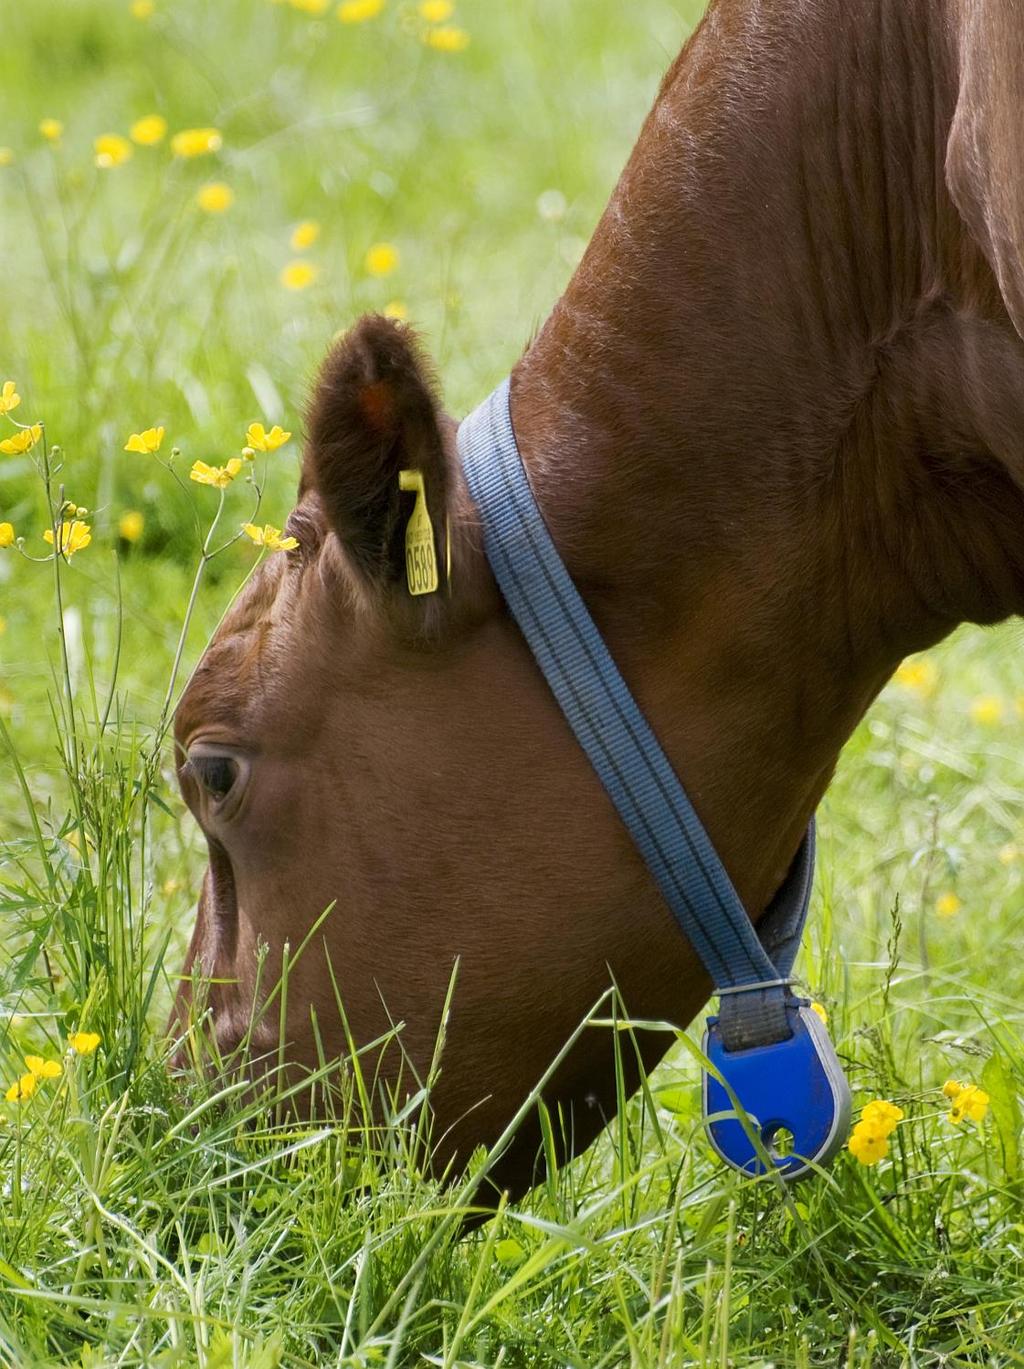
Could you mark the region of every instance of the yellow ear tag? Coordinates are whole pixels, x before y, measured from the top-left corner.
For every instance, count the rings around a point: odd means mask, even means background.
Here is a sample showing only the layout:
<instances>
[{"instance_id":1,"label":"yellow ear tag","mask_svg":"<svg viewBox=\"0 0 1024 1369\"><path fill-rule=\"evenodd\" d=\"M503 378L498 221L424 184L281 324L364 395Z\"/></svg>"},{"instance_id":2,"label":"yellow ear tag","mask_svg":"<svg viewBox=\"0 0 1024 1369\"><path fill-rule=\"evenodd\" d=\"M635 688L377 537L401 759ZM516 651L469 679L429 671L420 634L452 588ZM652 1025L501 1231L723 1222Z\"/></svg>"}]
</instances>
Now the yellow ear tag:
<instances>
[{"instance_id":1,"label":"yellow ear tag","mask_svg":"<svg viewBox=\"0 0 1024 1369\"><path fill-rule=\"evenodd\" d=\"M414 596L436 592L439 582L435 548L434 532L427 507L422 471L416 470L402 470L399 475L400 490L414 491L416 495L415 505L406 528L405 544L407 579L409 593Z\"/></svg>"}]
</instances>

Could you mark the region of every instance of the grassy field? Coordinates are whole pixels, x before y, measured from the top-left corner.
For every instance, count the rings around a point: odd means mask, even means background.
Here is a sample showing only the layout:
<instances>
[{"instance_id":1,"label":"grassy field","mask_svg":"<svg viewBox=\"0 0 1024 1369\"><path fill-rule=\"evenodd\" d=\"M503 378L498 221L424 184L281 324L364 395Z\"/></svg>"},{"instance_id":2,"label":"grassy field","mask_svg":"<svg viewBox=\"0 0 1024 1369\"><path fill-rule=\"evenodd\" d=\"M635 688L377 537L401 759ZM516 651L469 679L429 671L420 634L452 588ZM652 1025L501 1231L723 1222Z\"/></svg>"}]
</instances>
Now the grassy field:
<instances>
[{"instance_id":1,"label":"grassy field","mask_svg":"<svg viewBox=\"0 0 1024 1369\"><path fill-rule=\"evenodd\" d=\"M699 0L557 0L427 6L355 0L339 23L336 0L39 0L4 7L0 134L0 382L14 379L21 402L0 424L46 424L33 449L0 455L0 517L23 542L0 550L0 1078L0 1361L13 1365L390 1366L1004 1366L1024 1363L1024 1218L1018 1093L1024 1078L1024 897L1019 629L964 630L938 652L904 666L849 745L821 816L821 863L801 973L826 1010L860 1106L881 1097L903 1109L885 1157L868 1166L844 1152L828 1175L786 1192L726 1175L700 1137L695 1027L590 1153L466 1236L459 1226L489 1160L452 1188L428 1180L408 1111L368 1134L351 1125L274 1126L251 1100L169 1081L161 1032L204 864L200 835L178 799L163 738L169 701L258 552L234 533L247 518L282 525L294 491L304 390L326 342L365 309L388 309L417 323L437 358L450 410L464 413L508 368L561 289L587 239L667 65L702 10ZM224 493L186 478L194 460L220 465L238 454L253 421L293 431L294 442L247 465ZM62 499L86 509L90 543L56 566L42 537ZM949 1078L984 1088L989 1104L956 1123L942 1085ZM125 453L126 438L158 424L167 430L159 453ZM192 141L201 155L172 156L172 134L216 129ZM610 1059L630 1037L609 1030Z\"/></svg>"}]
</instances>

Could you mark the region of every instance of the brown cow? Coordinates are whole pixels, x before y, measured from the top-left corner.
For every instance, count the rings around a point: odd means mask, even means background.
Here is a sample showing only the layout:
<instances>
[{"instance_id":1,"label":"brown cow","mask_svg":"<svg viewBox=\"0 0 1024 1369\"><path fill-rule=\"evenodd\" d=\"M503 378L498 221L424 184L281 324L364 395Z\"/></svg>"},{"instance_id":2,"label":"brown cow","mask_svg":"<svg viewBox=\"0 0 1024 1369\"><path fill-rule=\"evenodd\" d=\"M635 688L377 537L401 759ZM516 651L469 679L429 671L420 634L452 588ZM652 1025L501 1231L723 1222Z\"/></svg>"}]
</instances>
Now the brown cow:
<instances>
[{"instance_id":1,"label":"brown cow","mask_svg":"<svg viewBox=\"0 0 1024 1369\"><path fill-rule=\"evenodd\" d=\"M557 545L755 919L780 884L847 737L902 656L936 642L963 620L990 623L1024 610L1024 9L1019 0L718 0L671 70L585 258L544 329L512 373L512 414L524 459ZM633 1013L686 1024L710 991L496 593L455 454L456 423L441 414L429 371L408 329L367 317L328 353L313 396L298 504L289 522L301 548L268 560L216 635L186 691L176 719L184 795L209 839L210 860L188 962L207 974L217 1040L230 1048L245 1034L256 987L257 943L269 945L266 987L324 909L333 907L288 978L287 1056L299 1066L346 1051L332 975L358 1042L400 1020L407 1059L427 1070L455 958L460 965L434 1109L446 1156L494 1139L612 975ZM615 1106L608 1039L586 1032L548 1090L572 1112L575 1146L587 1144ZM408 595L401 542L412 498L398 489L400 468L423 470L435 529L451 526L453 568L436 595ZM537 1135L526 1128L498 1177L517 1189L529 1180ZM277 1047L278 1009L254 1033L257 1050ZM653 1035L645 1048L652 1064L666 1038Z\"/></svg>"}]
</instances>

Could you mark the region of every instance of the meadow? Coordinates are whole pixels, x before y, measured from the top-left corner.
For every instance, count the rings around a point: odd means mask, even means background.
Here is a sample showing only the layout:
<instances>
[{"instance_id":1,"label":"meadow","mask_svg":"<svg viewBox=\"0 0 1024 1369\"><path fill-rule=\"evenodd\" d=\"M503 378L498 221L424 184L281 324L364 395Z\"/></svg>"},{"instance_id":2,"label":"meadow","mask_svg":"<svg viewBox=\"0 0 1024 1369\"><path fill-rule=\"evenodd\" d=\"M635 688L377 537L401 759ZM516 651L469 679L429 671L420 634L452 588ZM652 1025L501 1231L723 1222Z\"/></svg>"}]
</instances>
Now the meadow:
<instances>
[{"instance_id":1,"label":"meadow","mask_svg":"<svg viewBox=\"0 0 1024 1369\"><path fill-rule=\"evenodd\" d=\"M461 1225L490 1163L484 1153L450 1186L428 1176L414 1122L422 1096L365 1130L345 1115L303 1128L230 1087L171 1077L163 1032L205 862L200 834L178 797L165 730L177 692L231 597L262 553L241 525L282 527L294 497L306 388L328 340L367 309L410 319L436 356L449 411L464 414L511 366L577 262L668 64L704 8L698 0L457 0L39 0L3 6L0 177L0 1362L14 1366L528 1366L532 1369L679 1366L1006 1366L1024 1363L1024 1219L1019 1096L1024 1078L1024 850L1020 628L963 629L938 650L904 664L849 744L820 816L820 871L799 974L823 1008L861 1108L882 1099L901 1113L885 1142L790 1190L726 1174L701 1138L696 1023L590 1152L467 1233ZM602 1013L612 1064L632 1045L610 1003ZM243 458L277 424L292 440ZM63 524L64 557L54 559L43 533Z\"/></svg>"}]
</instances>

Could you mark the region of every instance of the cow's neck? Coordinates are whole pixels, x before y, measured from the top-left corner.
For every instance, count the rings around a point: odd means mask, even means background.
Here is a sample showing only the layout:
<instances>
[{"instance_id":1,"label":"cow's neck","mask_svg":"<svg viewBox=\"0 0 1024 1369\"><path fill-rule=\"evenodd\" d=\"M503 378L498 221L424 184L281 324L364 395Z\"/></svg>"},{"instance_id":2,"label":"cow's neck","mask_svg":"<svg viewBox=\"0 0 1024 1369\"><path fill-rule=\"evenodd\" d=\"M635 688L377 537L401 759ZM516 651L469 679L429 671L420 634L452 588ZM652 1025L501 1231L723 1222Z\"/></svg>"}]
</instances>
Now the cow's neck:
<instances>
[{"instance_id":1,"label":"cow's neck","mask_svg":"<svg viewBox=\"0 0 1024 1369\"><path fill-rule=\"evenodd\" d=\"M952 113L948 52L913 4L880 0L877 32L861 6L822 6L822 33L806 32L806 5L723 5L671 73L577 275L513 377L512 411L520 446L556 541L679 772L749 907L761 908L779 883L851 730L901 657L942 637L961 617L998 617L992 605L959 602L965 585L980 586L988 570L946 536L917 452L956 397L924 393L915 377L954 341L944 300L945 242L958 240L941 179L941 129ZM909 157L905 140L916 128L922 142Z\"/></svg>"}]
</instances>

